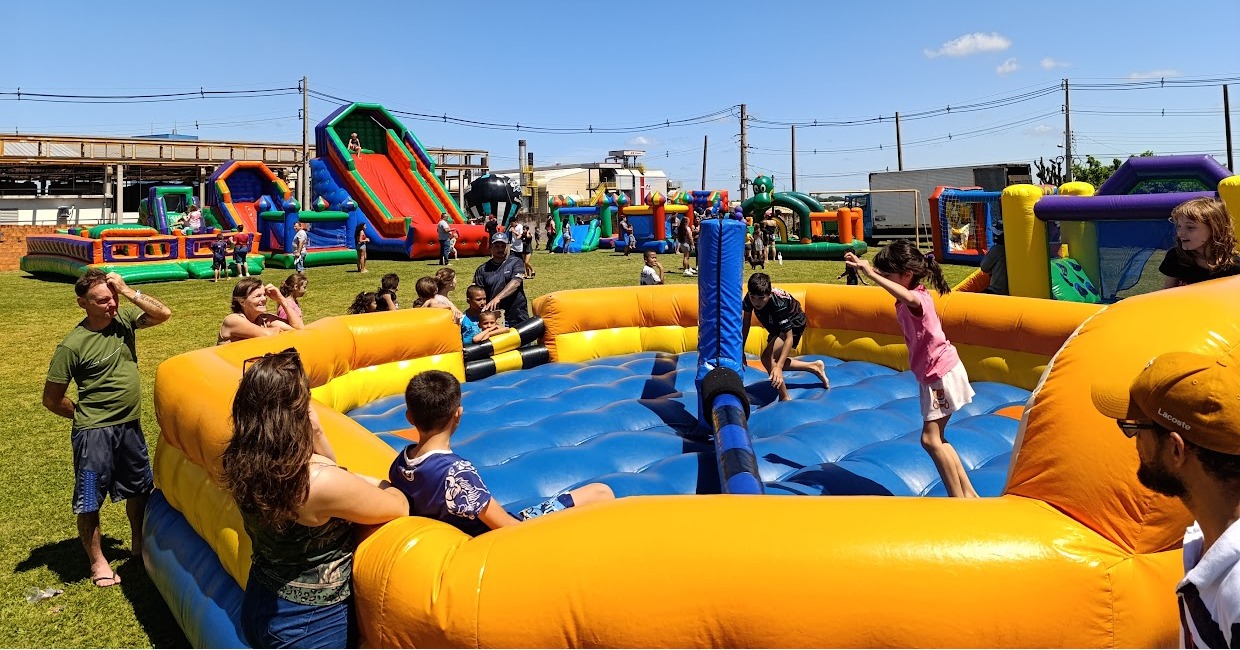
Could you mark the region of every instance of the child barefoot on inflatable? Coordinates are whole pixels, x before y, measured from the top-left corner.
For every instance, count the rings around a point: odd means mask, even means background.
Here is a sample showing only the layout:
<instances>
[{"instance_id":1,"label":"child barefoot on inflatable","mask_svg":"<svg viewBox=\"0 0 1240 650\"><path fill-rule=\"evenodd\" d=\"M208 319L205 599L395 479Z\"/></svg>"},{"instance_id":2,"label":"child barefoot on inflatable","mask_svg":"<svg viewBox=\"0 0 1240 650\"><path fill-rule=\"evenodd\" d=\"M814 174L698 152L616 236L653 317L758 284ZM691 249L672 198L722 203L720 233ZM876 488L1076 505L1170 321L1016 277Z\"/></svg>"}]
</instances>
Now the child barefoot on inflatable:
<instances>
[{"instance_id":1,"label":"child barefoot on inflatable","mask_svg":"<svg viewBox=\"0 0 1240 650\"><path fill-rule=\"evenodd\" d=\"M772 288L769 276L764 273L755 273L748 279L748 291L743 300L743 328L741 340L746 341L750 328L751 314L756 314L758 321L768 332L768 340L760 358L769 375L772 386L778 393L780 401L788 401L790 397L783 376L785 370L810 371L819 378L824 388L829 388L829 381L825 373L825 365L823 361L806 362L789 358L791 351L799 342L806 326L806 316L799 302L785 291Z\"/></svg>"},{"instance_id":2,"label":"child barefoot on inflatable","mask_svg":"<svg viewBox=\"0 0 1240 650\"><path fill-rule=\"evenodd\" d=\"M880 251L874 258L873 265L850 252L845 254L845 263L861 272L896 298L896 316L908 348L911 369L918 381L923 424L921 443L932 459L949 495L955 497L978 497L957 453L945 437L945 428L952 414L971 402L974 395L966 370L954 347L945 336L931 296L921 282L927 278L941 295L951 291L934 256L924 254L907 240L898 240Z\"/></svg>"}]
</instances>

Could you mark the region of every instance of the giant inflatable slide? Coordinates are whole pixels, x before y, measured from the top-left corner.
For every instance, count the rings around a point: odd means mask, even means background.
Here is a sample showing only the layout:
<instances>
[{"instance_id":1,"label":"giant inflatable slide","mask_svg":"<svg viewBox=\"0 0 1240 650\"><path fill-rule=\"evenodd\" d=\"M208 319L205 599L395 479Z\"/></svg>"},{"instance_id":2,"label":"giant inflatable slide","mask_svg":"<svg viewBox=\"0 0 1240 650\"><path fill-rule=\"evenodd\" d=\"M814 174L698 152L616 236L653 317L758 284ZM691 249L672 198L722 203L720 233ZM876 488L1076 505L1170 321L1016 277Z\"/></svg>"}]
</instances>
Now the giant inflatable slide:
<instances>
[{"instance_id":1,"label":"giant inflatable slide","mask_svg":"<svg viewBox=\"0 0 1240 650\"><path fill-rule=\"evenodd\" d=\"M459 235L457 250L461 256L484 255L488 246L483 226L467 225L462 212L435 173L435 162L416 136L380 105L355 103L338 109L316 126L315 137L318 158L313 165L315 191L334 205L337 198L350 197L364 216L371 249L420 259L435 258L439 255L437 224L441 214L445 214ZM350 152L347 142L355 132L361 144L361 152Z\"/></svg>"}]
</instances>

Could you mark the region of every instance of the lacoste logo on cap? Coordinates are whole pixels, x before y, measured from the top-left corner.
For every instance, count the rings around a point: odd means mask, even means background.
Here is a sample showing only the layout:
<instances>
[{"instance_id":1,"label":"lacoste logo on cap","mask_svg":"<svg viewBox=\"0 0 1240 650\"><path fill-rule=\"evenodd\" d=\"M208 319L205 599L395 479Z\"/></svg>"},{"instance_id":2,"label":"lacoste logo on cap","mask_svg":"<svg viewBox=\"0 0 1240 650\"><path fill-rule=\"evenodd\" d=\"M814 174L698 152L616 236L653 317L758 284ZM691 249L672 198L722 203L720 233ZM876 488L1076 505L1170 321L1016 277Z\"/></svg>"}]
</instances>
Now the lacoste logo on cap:
<instances>
[{"instance_id":1,"label":"lacoste logo on cap","mask_svg":"<svg viewBox=\"0 0 1240 650\"><path fill-rule=\"evenodd\" d=\"M1191 426L1185 422L1164 411L1160 408L1158 408L1158 415L1173 424L1187 431L1191 430Z\"/></svg>"}]
</instances>

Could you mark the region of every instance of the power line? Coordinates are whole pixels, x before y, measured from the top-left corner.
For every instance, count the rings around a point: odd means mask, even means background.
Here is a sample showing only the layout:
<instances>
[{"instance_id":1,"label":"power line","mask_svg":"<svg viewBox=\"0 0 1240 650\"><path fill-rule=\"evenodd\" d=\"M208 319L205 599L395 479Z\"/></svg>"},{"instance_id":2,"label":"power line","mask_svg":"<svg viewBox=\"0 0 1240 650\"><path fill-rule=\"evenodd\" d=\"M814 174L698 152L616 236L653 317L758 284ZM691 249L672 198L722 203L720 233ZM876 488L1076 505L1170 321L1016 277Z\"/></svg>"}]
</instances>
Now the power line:
<instances>
[{"instance_id":1,"label":"power line","mask_svg":"<svg viewBox=\"0 0 1240 650\"><path fill-rule=\"evenodd\" d=\"M546 126L548 125L491 122L455 116L446 113L439 115L411 111L389 110L395 115L420 121L439 122L476 128L546 134L619 134L634 133L714 122L734 117L736 106L730 106L705 114L686 118L666 119L661 122L631 125ZM344 104L351 103L349 100L313 90L308 91L311 96L324 101L334 101Z\"/></svg>"},{"instance_id":2,"label":"power line","mask_svg":"<svg viewBox=\"0 0 1240 650\"><path fill-rule=\"evenodd\" d=\"M281 96L300 93L298 87L285 87L242 90L207 90L201 87L196 91L169 93L141 94L65 94L22 91L19 87L16 91L0 91L0 101L85 104L132 104L186 101L201 99L238 99Z\"/></svg>"}]
</instances>

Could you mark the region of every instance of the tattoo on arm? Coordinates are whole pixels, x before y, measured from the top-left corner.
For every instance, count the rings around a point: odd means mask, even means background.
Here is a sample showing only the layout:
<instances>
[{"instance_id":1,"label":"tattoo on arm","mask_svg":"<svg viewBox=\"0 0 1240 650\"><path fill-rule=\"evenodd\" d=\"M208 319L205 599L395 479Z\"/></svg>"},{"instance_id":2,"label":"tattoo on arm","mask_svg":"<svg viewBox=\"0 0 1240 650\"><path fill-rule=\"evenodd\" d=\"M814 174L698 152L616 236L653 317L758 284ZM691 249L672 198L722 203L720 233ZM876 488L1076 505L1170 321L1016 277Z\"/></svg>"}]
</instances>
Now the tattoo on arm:
<instances>
[{"instance_id":1,"label":"tattoo on arm","mask_svg":"<svg viewBox=\"0 0 1240 650\"><path fill-rule=\"evenodd\" d=\"M162 323L170 312L169 308L156 298L146 294L140 294L131 300L145 313L140 315L135 323L135 327L139 329L153 326Z\"/></svg>"}]
</instances>

